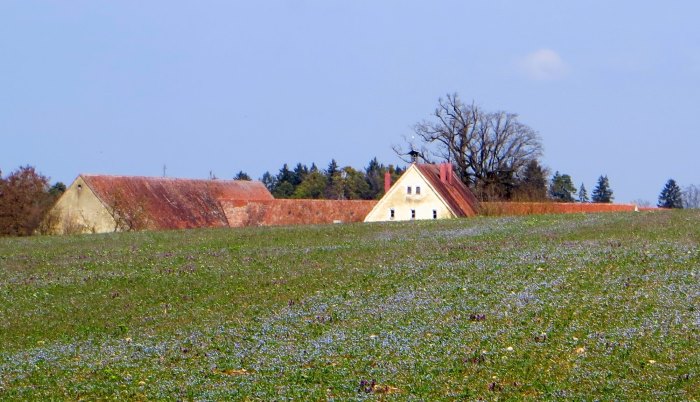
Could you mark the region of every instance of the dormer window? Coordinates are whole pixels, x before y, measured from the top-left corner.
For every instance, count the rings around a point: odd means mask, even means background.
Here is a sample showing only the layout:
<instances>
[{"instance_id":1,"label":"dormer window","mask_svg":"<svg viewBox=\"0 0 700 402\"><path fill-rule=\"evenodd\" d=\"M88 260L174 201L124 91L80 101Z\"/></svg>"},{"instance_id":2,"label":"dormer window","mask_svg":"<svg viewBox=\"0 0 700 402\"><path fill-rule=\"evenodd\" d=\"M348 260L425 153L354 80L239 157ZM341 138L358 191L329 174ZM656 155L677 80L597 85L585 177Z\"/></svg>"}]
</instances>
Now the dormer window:
<instances>
[{"instance_id":1,"label":"dormer window","mask_svg":"<svg viewBox=\"0 0 700 402\"><path fill-rule=\"evenodd\" d=\"M410 195L412 194L412 188L413 187L409 186L407 188L407 194Z\"/></svg>"}]
</instances>

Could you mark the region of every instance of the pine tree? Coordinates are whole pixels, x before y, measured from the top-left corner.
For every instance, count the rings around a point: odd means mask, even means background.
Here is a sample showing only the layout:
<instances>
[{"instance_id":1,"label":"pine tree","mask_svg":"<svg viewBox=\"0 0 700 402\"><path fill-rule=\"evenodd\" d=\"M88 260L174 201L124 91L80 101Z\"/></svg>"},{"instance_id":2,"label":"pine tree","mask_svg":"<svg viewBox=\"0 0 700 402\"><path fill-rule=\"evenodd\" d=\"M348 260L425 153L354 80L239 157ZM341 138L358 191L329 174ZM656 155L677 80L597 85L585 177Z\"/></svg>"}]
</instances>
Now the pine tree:
<instances>
[{"instance_id":1,"label":"pine tree","mask_svg":"<svg viewBox=\"0 0 700 402\"><path fill-rule=\"evenodd\" d=\"M269 171L266 171L260 179L260 180L271 193L275 190L276 184L276 179L275 177L271 175Z\"/></svg>"},{"instance_id":2,"label":"pine tree","mask_svg":"<svg viewBox=\"0 0 700 402\"><path fill-rule=\"evenodd\" d=\"M250 176L246 173L241 170L232 178L235 180L251 181L252 180Z\"/></svg>"},{"instance_id":3,"label":"pine tree","mask_svg":"<svg viewBox=\"0 0 700 402\"><path fill-rule=\"evenodd\" d=\"M308 174L309 170L307 166L300 163L298 163L294 169L293 172L291 182L294 186L295 187L302 183Z\"/></svg>"},{"instance_id":4,"label":"pine tree","mask_svg":"<svg viewBox=\"0 0 700 402\"><path fill-rule=\"evenodd\" d=\"M546 169L542 167L536 159L532 159L525 167L516 184L515 194L514 198L518 200L529 201L540 201L546 199L547 195L547 174Z\"/></svg>"},{"instance_id":5,"label":"pine tree","mask_svg":"<svg viewBox=\"0 0 700 402\"><path fill-rule=\"evenodd\" d=\"M587 191L583 183L582 183L579 189L578 196L578 201L581 203L587 203L590 201L588 195Z\"/></svg>"},{"instance_id":6,"label":"pine tree","mask_svg":"<svg viewBox=\"0 0 700 402\"><path fill-rule=\"evenodd\" d=\"M295 180L295 174L289 169L287 164L285 163L278 173L276 177L274 190L272 191L274 198L290 198L294 192L296 185L294 184Z\"/></svg>"},{"instance_id":7,"label":"pine tree","mask_svg":"<svg viewBox=\"0 0 700 402\"><path fill-rule=\"evenodd\" d=\"M659 196L659 198L657 206L664 208L683 208L682 195L681 189L673 179L669 179L666 184Z\"/></svg>"},{"instance_id":8,"label":"pine tree","mask_svg":"<svg viewBox=\"0 0 700 402\"><path fill-rule=\"evenodd\" d=\"M338 172L338 167L337 162L333 158L326 169L326 175L329 180L332 180L333 176Z\"/></svg>"},{"instance_id":9,"label":"pine tree","mask_svg":"<svg viewBox=\"0 0 700 402\"><path fill-rule=\"evenodd\" d=\"M610 203L614 200L612 188L610 188L609 181L607 176L600 176L598 180L597 185L592 194L592 202L597 203Z\"/></svg>"},{"instance_id":10,"label":"pine tree","mask_svg":"<svg viewBox=\"0 0 700 402\"><path fill-rule=\"evenodd\" d=\"M551 183L549 189L549 194L552 199L556 201L563 202L574 202L574 194L577 192L572 182L570 175L566 174L561 175L557 170L551 180Z\"/></svg>"}]
</instances>

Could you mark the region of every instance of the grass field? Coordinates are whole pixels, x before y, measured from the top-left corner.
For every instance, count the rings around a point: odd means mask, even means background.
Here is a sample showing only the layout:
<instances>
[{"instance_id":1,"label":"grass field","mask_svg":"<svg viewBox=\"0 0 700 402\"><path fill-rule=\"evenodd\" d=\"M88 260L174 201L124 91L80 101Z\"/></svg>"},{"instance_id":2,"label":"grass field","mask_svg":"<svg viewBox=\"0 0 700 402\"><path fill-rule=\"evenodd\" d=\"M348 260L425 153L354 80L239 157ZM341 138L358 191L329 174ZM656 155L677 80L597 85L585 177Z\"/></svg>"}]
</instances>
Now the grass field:
<instances>
[{"instance_id":1,"label":"grass field","mask_svg":"<svg viewBox=\"0 0 700 402\"><path fill-rule=\"evenodd\" d=\"M483 218L405 223L207 230L0 239L0 399L165 399L334 400L575 399L700 399L700 214L691 211L666 212Z\"/></svg>"}]
</instances>

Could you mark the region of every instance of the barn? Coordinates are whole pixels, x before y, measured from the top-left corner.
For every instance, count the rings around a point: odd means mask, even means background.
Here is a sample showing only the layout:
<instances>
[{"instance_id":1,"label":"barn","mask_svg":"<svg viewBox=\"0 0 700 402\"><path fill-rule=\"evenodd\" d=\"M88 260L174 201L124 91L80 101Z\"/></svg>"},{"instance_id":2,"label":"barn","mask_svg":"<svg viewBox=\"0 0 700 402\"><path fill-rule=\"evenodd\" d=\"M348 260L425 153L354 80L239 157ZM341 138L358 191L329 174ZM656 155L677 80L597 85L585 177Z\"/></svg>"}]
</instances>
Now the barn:
<instances>
[{"instance_id":1,"label":"barn","mask_svg":"<svg viewBox=\"0 0 700 402\"><path fill-rule=\"evenodd\" d=\"M59 199L47 218L50 222L51 232L59 234L76 233L97 233L132 230L147 230L182 229L204 227L229 227L222 203L273 200L273 196L261 182L255 181L185 179L158 177L94 175L81 174L76 179Z\"/></svg>"},{"instance_id":2,"label":"barn","mask_svg":"<svg viewBox=\"0 0 700 402\"><path fill-rule=\"evenodd\" d=\"M373 200L345 200L275 199L261 182L255 181L183 179L155 177L95 175L80 174L57 202L48 215L46 224L54 234L99 233L119 231L185 229L192 228L296 225L361 222L377 202Z\"/></svg>"}]
</instances>

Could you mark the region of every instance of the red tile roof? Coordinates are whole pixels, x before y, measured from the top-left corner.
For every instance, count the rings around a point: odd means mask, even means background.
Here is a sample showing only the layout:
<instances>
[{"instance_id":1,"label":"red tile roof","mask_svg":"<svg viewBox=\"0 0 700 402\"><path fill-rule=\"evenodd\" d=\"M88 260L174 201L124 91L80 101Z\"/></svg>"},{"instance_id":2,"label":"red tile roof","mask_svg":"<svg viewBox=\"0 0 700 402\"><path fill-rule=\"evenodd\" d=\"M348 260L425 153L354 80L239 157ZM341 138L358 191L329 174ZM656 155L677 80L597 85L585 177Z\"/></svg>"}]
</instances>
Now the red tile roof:
<instances>
[{"instance_id":1,"label":"red tile roof","mask_svg":"<svg viewBox=\"0 0 700 402\"><path fill-rule=\"evenodd\" d=\"M434 164L417 164L416 166L421 173L435 190L445 201L456 214L459 217L473 216L477 214L479 207L478 201L474 195L459 178L453 171L451 180L442 181L440 177L440 165Z\"/></svg>"},{"instance_id":2,"label":"red tile roof","mask_svg":"<svg viewBox=\"0 0 700 402\"><path fill-rule=\"evenodd\" d=\"M177 229L203 227L228 227L226 216L221 205L221 201L246 200L273 200L272 196L263 184L257 181L207 180L128 176L91 175L83 174L82 178L95 195L108 207L117 199L133 208L142 208L147 220L149 229Z\"/></svg>"}]
</instances>

